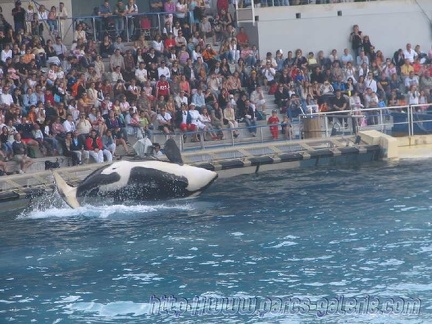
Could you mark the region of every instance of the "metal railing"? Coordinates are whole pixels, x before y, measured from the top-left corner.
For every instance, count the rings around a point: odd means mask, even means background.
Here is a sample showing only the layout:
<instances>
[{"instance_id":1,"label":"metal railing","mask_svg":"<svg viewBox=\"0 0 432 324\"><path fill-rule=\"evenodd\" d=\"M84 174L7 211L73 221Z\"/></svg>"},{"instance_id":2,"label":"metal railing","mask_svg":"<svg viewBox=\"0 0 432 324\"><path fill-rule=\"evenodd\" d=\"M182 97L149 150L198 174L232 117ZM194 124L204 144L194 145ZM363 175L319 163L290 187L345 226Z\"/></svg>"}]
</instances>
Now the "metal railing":
<instances>
[{"instance_id":1,"label":"metal railing","mask_svg":"<svg viewBox=\"0 0 432 324\"><path fill-rule=\"evenodd\" d=\"M130 42L142 34L147 37L151 36L151 31L163 32L164 20L165 12L157 13L147 12L121 17L114 15L105 18L98 16L84 16L67 18L66 21L68 21L67 26L68 32L70 29L74 35L78 23L84 23L87 29L86 32L87 37L95 41L103 39L104 35L108 35L112 38L116 36L120 33L124 41ZM124 30L117 30L116 25L120 19L123 21Z\"/></svg>"},{"instance_id":2,"label":"metal railing","mask_svg":"<svg viewBox=\"0 0 432 324\"><path fill-rule=\"evenodd\" d=\"M105 34L112 36L117 33L116 26L118 20L122 19L124 28L120 32L124 41L130 42L136 34L136 31L143 33L146 37L150 36L150 30L156 30L161 33L164 27L164 16L169 13L161 12L140 12L142 13L132 14L122 17L120 17L114 14L106 18L101 17L97 15L89 15L68 17L64 19L57 18L57 34L63 38L70 33L75 34L77 24L81 22L85 23L87 40L92 39L95 41L102 40ZM38 21L44 26L43 34L40 34L39 28L37 28L37 35L41 37L47 37L46 31L50 30L49 19L43 19ZM37 1L33 1L38 11L40 6L41 5ZM55 34L48 34L49 36L58 36ZM71 40L76 41L72 36ZM45 12L50 12L47 8Z\"/></svg>"},{"instance_id":3,"label":"metal railing","mask_svg":"<svg viewBox=\"0 0 432 324\"><path fill-rule=\"evenodd\" d=\"M335 135L355 134L361 130L367 130L374 129L391 135L400 136L411 136L423 134L432 134L432 109L429 114L427 108L432 107L432 105L427 104L420 104L416 105L410 105L386 107L369 108L365 108L354 110L318 112L303 114L301 116L303 127L305 127L305 120L316 118L320 120L320 129L304 130L307 132L316 132L320 133L322 137L329 137ZM342 120L346 119L346 126Z\"/></svg>"},{"instance_id":4,"label":"metal railing","mask_svg":"<svg viewBox=\"0 0 432 324\"><path fill-rule=\"evenodd\" d=\"M224 128L204 131L175 132L169 135L158 132L153 133L153 140L161 139L161 136L173 136L181 150L202 150L219 147L232 147L247 144L261 144L266 143L307 139L327 139L334 136L345 136L356 135L359 131L370 130L377 130L386 134L396 136L408 136L432 134L432 113L426 113L425 104L387 107L367 108L355 110L320 112L314 112L309 108L310 113L304 113L291 120L291 136L287 139L281 132L282 123L274 124L278 126L279 139L272 139L270 129L272 125L260 124L253 126L256 133L255 137L250 134L251 126L245 126L230 128ZM223 132L224 140L212 140L204 141L205 132ZM199 134L199 141L190 146L184 143L183 136L188 137L188 141ZM234 137L234 131L240 132L240 136Z\"/></svg>"},{"instance_id":5,"label":"metal railing","mask_svg":"<svg viewBox=\"0 0 432 324\"><path fill-rule=\"evenodd\" d=\"M227 127L204 130L182 132L177 130L169 135L162 132L153 132L152 137L152 141L163 142L159 140L163 137L167 138L172 137L176 140L177 144L181 151L187 150L206 149L224 146L228 146L232 147L247 144L260 144L268 142L289 141L301 139L302 138L301 129L301 120L299 116L291 121L292 132L288 134L293 134L286 138L281 132L281 127L283 123L269 125L265 124L258 124L254 126L243 126L232 128ZM206 140L205 138L207 133L223 134L224 140ZM278 139L272 139L270 130L270 126L278 126ZM188 146L186 143L191 143L191 139L198 136L198 141L193 143L197 145ZM234 132L239 133L239 136L235 136ZM255 133L255 136L251 135L251 131ZM185 143L185 138L187 139Z\"/></svg>"},{"instance_id":6,"label":"metal railing","mask_svg":"<svg viewBox=\"0 0 432 324\"><path fill-rule=\"evenodd\" d=\"M356 0L357 1L351 0L261 0L260 5L262 7L283 6L292 6L303 5L324 4L335 4L339 3L360 2L384 1L387 1L385 0L360 0L362 1Z\"/></svg>"}]
</instances>

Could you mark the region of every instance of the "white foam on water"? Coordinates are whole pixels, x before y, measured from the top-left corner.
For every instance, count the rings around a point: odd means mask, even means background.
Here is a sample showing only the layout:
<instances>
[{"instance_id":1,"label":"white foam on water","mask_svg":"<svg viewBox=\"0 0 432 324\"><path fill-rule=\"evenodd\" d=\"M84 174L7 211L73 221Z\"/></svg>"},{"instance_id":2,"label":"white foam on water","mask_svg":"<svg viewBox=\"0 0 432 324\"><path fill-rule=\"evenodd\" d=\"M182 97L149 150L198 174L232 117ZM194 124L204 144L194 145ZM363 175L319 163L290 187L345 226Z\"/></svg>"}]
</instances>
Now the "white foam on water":
<instances>
[{"instance_id":1,"label":"white foam on water","mask_svg":"<svg viewBox=\"0 0 432 324\"><path fill-rule=\"evenodd\" d=\"M67 207L62 208L60 207L49 207L45 209L36 208L30 211L24 212L18 216L18 219L33 219L56 218L65 218L81 216L103 218L107 218L113 215L136 215L167 210L180 210L187 211L194 210L194 207L189 203L182 205L178 204L174 205L161 204L155 205L134 205L130 206L126 205L115 205L93 206L85 206L75 209Z\"/></svg>"},{"instance_id":2,"label":"white foam on water","mask_svg":"<svg viewBox=\"0 0 432 324\"><path fill-rule=\"evenodd\" d=\"M237 237L242 236L245 234L241 232L234 232L232 233L231 234L231 235Z\"/></svg>"},{"instance_id":3,"label":"white foam on water","mask_svg":"<svg viewBox=\"0 0 432 324\"><path fill-rule=\"evenodd\" d=\"M113 278L111 279L115 281L119 280L123 280L125 279L130 280L128 279L146 282L148 283L152 281L160 281L164 279L165 278L159 277L158 276L158 275L154 273L138 273L134 274L125 274L115 278Z\"/></svg>"},{"instance_id":4,"label":"white foam on water","mask_svg":"<svg viewBox=\"0 0 432 324\"><path fill-rule=\"evenodd\" d=\"M72 304L67 305L67 308L73 311L88 313L92 313L97 316L108 317L122 316L126 315L135 316L140 316L150 314L152 307L150 303L135 303L131 301L118 301L105 304L93 302L80 302Z\"/></svg>"},{"instance_id":5,"label":"white foam on water","mask_svg":"<svg viewBox=\"0 0 432 324\"><path fill-rule=\"evenodd\" d=\"M298 243L290 241L284 241L276 245L270 247L273 248L278 248L290 246L295 245L299 244Z\"/></svg>"}]
</instances>

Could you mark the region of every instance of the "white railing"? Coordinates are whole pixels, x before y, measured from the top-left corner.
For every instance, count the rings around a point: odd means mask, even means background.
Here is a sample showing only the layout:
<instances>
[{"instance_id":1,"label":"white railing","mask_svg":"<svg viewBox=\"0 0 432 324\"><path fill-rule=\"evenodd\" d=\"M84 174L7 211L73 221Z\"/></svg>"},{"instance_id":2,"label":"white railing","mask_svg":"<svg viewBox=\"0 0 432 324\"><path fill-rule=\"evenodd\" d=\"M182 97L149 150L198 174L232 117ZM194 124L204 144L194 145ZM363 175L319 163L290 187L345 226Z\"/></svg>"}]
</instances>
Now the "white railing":
<instances>
[{"instance_id":1,"label":"white railing","mask_svg":"<svg viewBox=\"0 0 432 324\"><path fill-rule=\"evenodd\" d=\"M398 136L405 135L410 136L424 134L432 134L432 114L428 114L426 110L429 105L420 104L418 105L411 105L387 107L367 108L353 110L337 111L306 113L301 116L305 125L304 120L308 118L317 118L321 119L319 123L320 128L312 131L320 131L323 137L327 137L338 134L344 135L349 134L355 134L360 130L367 130L372 129ZM347 128L343 124L345 119L347 123ZM334 119L337 119L335 123Z\"/></svg>"}]
</instances>

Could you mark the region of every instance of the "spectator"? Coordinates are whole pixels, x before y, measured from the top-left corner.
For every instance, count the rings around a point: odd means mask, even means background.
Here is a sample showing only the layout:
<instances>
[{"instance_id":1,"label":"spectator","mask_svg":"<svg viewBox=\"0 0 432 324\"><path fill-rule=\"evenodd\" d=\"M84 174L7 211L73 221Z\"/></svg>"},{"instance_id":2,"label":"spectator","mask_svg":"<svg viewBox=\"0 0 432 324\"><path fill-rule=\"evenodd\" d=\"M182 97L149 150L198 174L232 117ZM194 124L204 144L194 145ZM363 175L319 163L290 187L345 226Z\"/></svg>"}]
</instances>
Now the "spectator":
<instances>
[{"instance_id":1,"label":"spectator","mask_svg":"<svg viewBox=\"0 0 432 324\"><path fill-rule=\"evenodd\" d=\"M355 56L359 56L360 52L363 48L363 38L362 33L359 29L359 27L358 25L354 25L353 27L353 31L350 35L350 39L353 51L354 51Z\"/></svg>"},{"instance_id":2,"label":"spectator","mask_svg":"<svg viewBox=\"0 0 432 324\"><path fill-rule=\"evenodd\" d=\"M86 145L85 146L89 153L89 156L93 158L96 162L97 163L103 163L104 161L104 156L108 162L112 162L112 155L110 151L108 150L103 148L102 140L101 139L99 135L98 137L96 130L91 130L90 134L86 140Z\"/></svg>"},{"instance_id":3,"label":"spectator","mask_svg":"<svg viewBox=\"0 0 432 324\"><path fill-rule=\"evenodd\" d=\"M257 110L254 104L251 103L249 99L245 99L245 109L246 107L245 113L243 117L245 121L249 131L254 138L255 138L257 129L256 124L257 118L258 120L258 115Z\"/></svg>"},{"instance_id":4,"label":"spectator","mask_svg":"<svg viewBox=\"0 0 432 324\"><path fill-rule=\"evenodd\" d=\"M166 110L166 108L162 108L161 107L160 112L157 116L157 120L159 124L159 130L163 131L166 134L170 134L173 130L172 117Z\"/></svg>"},{"instance_id":5,"label":"spectator","mask_svg":"<svg viewBox=\"0 0 432 324\"><path fill-rule=\"evenodd\" d=\"M231 104L232 103L228 103L226 107L223 111L223 115L224 121L225 123L225 120L231 130L233 137L236 138L239 136L239 131L235 129L238 128L238 123L236 119L235 111Z\"/></svg>"},{"instance_id":6,"label":"spectator","mask_svg":"<svg viewBox=\"0 0 432 324\"><path fill-rule=\"evenodd\" d=\"M19 165L19 173L22 174L26 172L27 170L34 162L32 159L27 156L27 147L25 143L21 141L21 136L18 132L14 137L15 140L12 145L12 149L14 157L13 158Z\"/></svg>"},{"instance_id":7,"label":"spectator","mask_svg":"<svg viewBox=\"0 0 432 324\"><path fill-rule=\"evenodd\" d=\"M267 122L270 126L270 130L273 141L278 139L279 131L279 125L278 125L280 121L277 115L277 110L272 110L272 114L270 118L269 118Z\"/></svg>"},{"instance_id":8,"label":"spectator","mask_svg":"<svg viewBox=\"0 0 432 324\"><path fill-rule=\"evenodd\" d=\"M418 56L418 55L415 50L412 49L410 43L407 43L406 48L403 52L403 54L406 61L407 59L410 64L414 63L415 58Z\"/></svg>"}]
</instances>

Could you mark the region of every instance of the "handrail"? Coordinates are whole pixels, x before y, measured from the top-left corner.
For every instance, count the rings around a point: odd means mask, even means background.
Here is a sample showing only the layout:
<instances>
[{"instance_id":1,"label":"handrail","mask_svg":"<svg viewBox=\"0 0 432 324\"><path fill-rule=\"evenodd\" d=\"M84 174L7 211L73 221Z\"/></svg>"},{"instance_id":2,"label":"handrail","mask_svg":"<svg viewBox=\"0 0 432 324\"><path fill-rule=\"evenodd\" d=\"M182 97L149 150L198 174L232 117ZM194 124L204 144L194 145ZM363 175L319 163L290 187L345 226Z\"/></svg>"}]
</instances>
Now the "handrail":
<instances>
[{"instance_id":1,"label":"handrail","mask_svg":"<svg viewBox=\"0 0 432 324\"><path fill-rule=\"evenodd\" d=\"M161 21L160 16L170 14L164 11L158 12L150 12L140 11L134 14L129 14L123 17L125 20L125 24L126 40L130 41L132 35L129 35L129 19L134 17L157 16L158 18L158 30L161 31ZM74 22L78 20L91 19L94 27L95 25L95 21L104 18L98 15L82 15L80 16L70 16L63 20L72 20L72 24L68 27L68 31L72 26L72 32L76 31L75 30L75 26ZM29 1L34 3L37 8L35 9L39 10L39 8L42 4L34 0ZM57 17L58 26L60 34L63 34L60 23L61 19ZM97 32L95 29L93 35L93 40L96 41L96 36ZM48 19L40 19L39 21L47 24ZM115 18L119 16L113 13L111 18ZM46 12L50 12L46 7L45 10Z\"/></svg>"},{"instance_id":2,"label":"handrail","mask_svg":"<svg viewBox=\"0 0 432 324\"><path fill-rule=\"evenodd\" d=\"M169 13L163 12L140 12L136 13L127 15L120 18L124 20L124 31L126 35L126 41L130 41L133 35L129 35L129 27L131 23L130 20L133 19L139 19L145 17L149 18L156 17L157 26L150 26L150 29L156 29L161 33L163 26L163 22L161 17ZM75 22L78 21L91 20L93 31L93 40L97 41L97 34L101 31L96 28L97 22L99 23L105 18L98 15L86 15L84 16L76 16L68 17L64 20L71 20L72 22L69 30L72 26L72 31L75 32ZM113 14L106 19L120 19L119 15ZM133 27L141 29L143 28L139 26Z\"/></svg>"},{"instance_id":3,"label":"handrail","mask_svg":"<svg viewBox=\"0 0 432 324\"><path fill-rule=\"evenodd\" d=\"M255 144L267 142L299 140L306 138L326 138L337 135L355 135L361 130L375 129L384 132L388 132L392 127L397 126L406 125L406 132L409 137L415 136L415 131L419 129L423 132L427 132L432 134L432 113L430 118L418 120L416 116L425 114L417 113L415 108L424 106L424 104L417 105L404 105L388 107L366 108L355 110L333 111L302 114L291 120L291 129L294 134L292 138L286 138L280 132L282 123L272 124L257 124L256 126L243 126L232 128L227 127L215 128L205 131L201 130L182 132L177 129L170 135L178 136L180 140L179 145L181 151L185 149L182 135L191 136L200 134L200 140L196 145L187 149L204 149L216 146L234 146L247 144ZM231 140L222 142L214 141L204 141L202 134L208 132L217 133L223 131L225 139ZM309 129L304 125L307 119L322 118L319 129ZM249 136L245 137L241 135L237 138L234 137L233 131L249 130L252 127L256 130L256 137ZM278 140L271 139L271 132L264 132L265 128L271 126L277 126L279 134ZM407 117L406 121L398 121L392 120L392 113L397 112L403 113ZM339 118L349 120L348 127L343 126L337 121L330 123L333 118ZM366 119L374 119L374 123L364 126L360 123L363 118ZM430 131L424 127L423 122L430 122L431 126ZM161 132L154 132L153 135L168 135ZM417 125L415 129L413 125Z\"/></svg>"}]
</instances>

